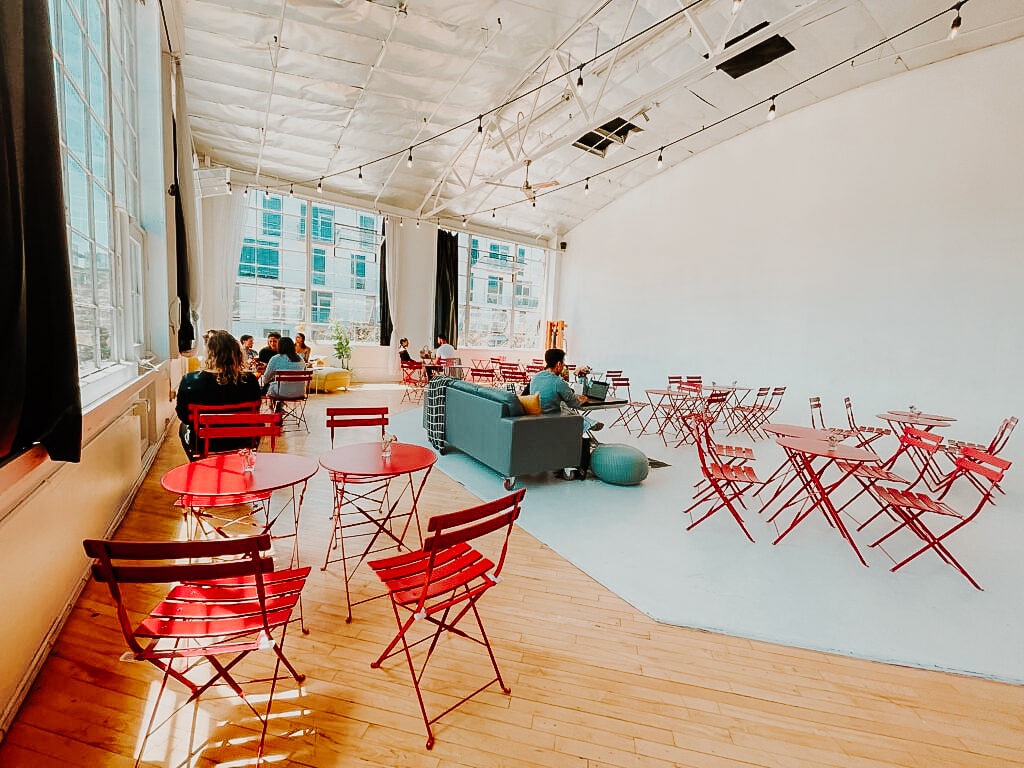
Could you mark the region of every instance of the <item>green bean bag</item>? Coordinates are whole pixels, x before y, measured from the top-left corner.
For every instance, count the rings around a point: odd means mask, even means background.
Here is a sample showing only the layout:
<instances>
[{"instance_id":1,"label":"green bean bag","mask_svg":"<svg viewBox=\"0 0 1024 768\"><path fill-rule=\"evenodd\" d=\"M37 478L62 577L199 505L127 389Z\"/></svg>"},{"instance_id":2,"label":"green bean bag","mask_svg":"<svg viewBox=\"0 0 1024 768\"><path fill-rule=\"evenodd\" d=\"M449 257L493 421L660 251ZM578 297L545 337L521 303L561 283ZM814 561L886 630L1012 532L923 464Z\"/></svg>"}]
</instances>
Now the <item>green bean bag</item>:
<instances>
[{"instance_id":1,"label":"green bean bag","mask_svg":"<svg viewBox=\"0 0 1024 768\"><path fill-rule=\"evenodd\" d=\"M634 447L623 444L601 444L592 451L590 461L590 471L601 480L608 483L618 485L635 485L640 483L648 476L649 470L648 460L644 453Z\"/></svg>"}]
</instances>

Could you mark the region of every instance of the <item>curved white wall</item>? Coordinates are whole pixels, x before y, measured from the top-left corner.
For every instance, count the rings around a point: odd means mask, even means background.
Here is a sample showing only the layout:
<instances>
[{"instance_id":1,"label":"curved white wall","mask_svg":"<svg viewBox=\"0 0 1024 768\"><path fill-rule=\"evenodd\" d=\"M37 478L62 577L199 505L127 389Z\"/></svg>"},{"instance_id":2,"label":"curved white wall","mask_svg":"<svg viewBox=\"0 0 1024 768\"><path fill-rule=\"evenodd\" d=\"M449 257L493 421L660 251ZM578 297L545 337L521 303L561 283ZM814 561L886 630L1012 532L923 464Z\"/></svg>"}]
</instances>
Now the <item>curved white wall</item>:
<instances>
[{"instance_id":1,"label":"curved white wall","mask_svg":"<svg viewBox=\"0 0 1024 768\"><path fill-rule=\"evenodd\" d=\"M911 404L961 417L951 437L988 439L1004 416L1023 415L1017 385L1024 371L1018 340L1024 336L1024 314L1021 310L1024 178L1024 91L1009 73L1024 71L1024 40L1018 40L866 86L766 124L671 169L608 207L568 234L558 312L572 327L572 360L625 369L637 389L663 385L667 373L693 374L756 385L788 384L783 420L807 422L807 396L822 395L828 421L843 420L842 396L852 395L862 422L881 410ZM604 268L574 269L582 259Z\"/></svg>"}]
</instances>

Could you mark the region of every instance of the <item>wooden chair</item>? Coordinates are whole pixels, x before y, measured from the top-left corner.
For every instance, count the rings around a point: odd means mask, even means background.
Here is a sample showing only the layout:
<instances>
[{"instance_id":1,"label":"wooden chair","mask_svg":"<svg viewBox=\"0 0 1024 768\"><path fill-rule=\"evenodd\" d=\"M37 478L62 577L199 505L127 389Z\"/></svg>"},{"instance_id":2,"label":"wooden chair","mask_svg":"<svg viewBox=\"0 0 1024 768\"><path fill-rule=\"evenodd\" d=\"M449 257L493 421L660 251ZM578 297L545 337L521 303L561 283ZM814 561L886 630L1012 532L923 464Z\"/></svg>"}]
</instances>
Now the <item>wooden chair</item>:
<instances>
[{"instance_id":1,"label":"wooden chair","mask_svg":"<svg viewBox=\"0 0 1024 768\"><path fill-rule=\"evenodd\" d=\"M520 489L507 496L464 510L432 516L426 525L428 533L420 550L370 562L371 567L388 591L397 625L397 634L370 667L379 668L384 661L399 653L404 653L427 732L426 748L431 749L434 743L433 723L496 682L504 694L511 693L502 678L478 609L480 598L499 583L513 525L519 514L525 489ZM494 677L438 714L430 716L424 700L423 677L434 652L449 647L439 641L443 632L475 642L486 649ZM462 620L468 616L475 618L476 630L462 628ZM414 660L413 648L427 642L427 649ZM460 662L460 677L471 672ZM413 632L427 627L433 628L426 634Z\"/></svg>"},{"instance_id":2,"label":"wooden chair","mask_svg":"<svg viewBox=\"0 0 1024 768\"><path fill-rule=\"evenodd\" d=\"M240 697L262 724L255 763L260 765L278 682L290 676L299 684L305 679L286 658L283 648L286 631L311 568L307 567L276 571L270 554L271 537L267 534L252 537L195 541L143 542L90 539L83 541L86 554L93 559L92 576L107 585L116 608L116 617L133 660L150 662L164 673L139 752L141 762L147 740L160 727L174 720L181 710L215 686L225 685ZM271 676L245 680L239 673L248 654L272 649L275 659ZM171 678L185 687L190 696L160 723L155 725L160 700ZM152 608L142 608L143 620L136 625L130 617L139 613L141 605L153 605L155 589L166 590L168 584L174 585ZM250 697L246 689L259 682L258 694ZM256 707L265 697L265 707Z\"/></svg>"}]
</instances>

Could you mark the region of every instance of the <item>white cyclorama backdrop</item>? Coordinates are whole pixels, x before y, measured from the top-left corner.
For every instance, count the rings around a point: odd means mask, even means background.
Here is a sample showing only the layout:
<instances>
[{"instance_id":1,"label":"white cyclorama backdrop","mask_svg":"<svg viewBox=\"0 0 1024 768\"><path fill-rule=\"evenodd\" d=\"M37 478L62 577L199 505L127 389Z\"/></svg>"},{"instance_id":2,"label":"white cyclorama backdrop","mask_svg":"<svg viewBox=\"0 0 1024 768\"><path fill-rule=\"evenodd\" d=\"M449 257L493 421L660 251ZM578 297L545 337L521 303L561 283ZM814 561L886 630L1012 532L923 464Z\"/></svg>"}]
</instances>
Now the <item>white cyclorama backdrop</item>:
<instances>
[{"instance_id":1,"label":"white cyclorama backdrop","mask_svg":"<svg viewBox=\"0 0 1024 768\"><path fill-rule=\"evenodd\" d=\"M869 85L789 115L780 97L778 118L685 162L612 204L568 234L560 280L560 316L566 320L568 353L572 361L626 370L636 398L646 388L664 385L666 374L701 374L707 379L789 387L777 421L809 423L808 396L821 395L828 425L845 423L842 398L851 395L860 422L877 425L876 413L913 404L924 410L959 417L946 436L987 442L1005 416L1024 416L1021 405L1024 251L1024 92L1014 74L1024 71L1024 40L1017 40ZM1010 441L1005 457L1018 460L1024 452L1023 428ZM1024 465L1011 469L1007 482L1015 482ZM664 153L686 152L679 144Z\"/></svg>"}]
</instances>

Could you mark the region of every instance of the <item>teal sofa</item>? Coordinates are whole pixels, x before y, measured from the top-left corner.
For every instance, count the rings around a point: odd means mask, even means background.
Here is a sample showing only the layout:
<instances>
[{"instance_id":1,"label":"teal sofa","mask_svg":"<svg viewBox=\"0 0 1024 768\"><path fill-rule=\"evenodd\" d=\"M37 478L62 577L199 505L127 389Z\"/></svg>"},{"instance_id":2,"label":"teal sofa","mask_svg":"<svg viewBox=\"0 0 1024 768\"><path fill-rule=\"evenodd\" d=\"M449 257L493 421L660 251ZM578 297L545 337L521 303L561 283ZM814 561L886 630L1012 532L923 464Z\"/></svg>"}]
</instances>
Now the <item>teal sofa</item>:
<instances>
[{"instance_id":1,"label":"teal sofa","mask_svg":"<svg viewBox=\"0 0 1024 768\"><path fill-rule=\"evenodd\" d=\"M512 490L519 475L578 466L581 456L583 418L579 415L570 413L526 415L516 395L506 390L459 380L453 380L447 385L445 407L445 448L456 448L502 475L507 489Z\"/></svg>"}]
</instances>

